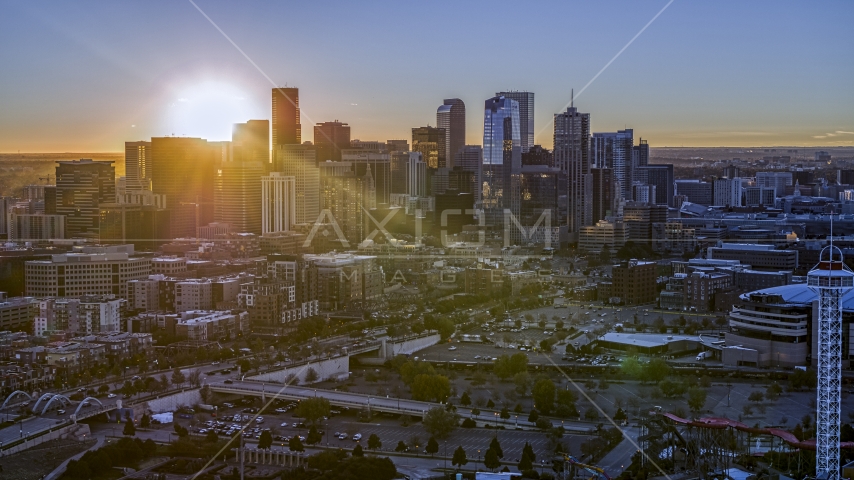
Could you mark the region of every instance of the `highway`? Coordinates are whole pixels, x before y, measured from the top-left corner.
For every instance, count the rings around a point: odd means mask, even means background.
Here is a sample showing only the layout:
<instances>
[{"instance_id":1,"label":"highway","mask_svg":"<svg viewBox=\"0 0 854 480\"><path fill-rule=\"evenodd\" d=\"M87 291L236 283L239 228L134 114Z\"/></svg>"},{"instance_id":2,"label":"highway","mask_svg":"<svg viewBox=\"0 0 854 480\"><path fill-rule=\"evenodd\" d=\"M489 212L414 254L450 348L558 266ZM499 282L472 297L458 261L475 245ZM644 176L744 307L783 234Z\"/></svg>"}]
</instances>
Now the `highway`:
<instances>
[{"instance_id":1,"label":"highway","mask_svg":"<svg viewBox=\"0 0 854 480\"><path fill-rule=\"evenodd\" d=\"M378 396L311 388L299 386L287 386L271 383L263 383L255 381L234 381L230 384L209 382L208 384L214 392L246 395L263 396L269 401L275 397L293 400L320 397L328 399L332 405L358 409L369 408L373 411L378 412L400 413L421 416L427 411L442 404L385 396ZM517 425L526 428L534 428L533 424L527 420L515 419L502 420L496 417L495 412L481 410L480 414L475 416L471 414L471 409L459 406L456 412L463 418L472 418L479 422L504 425L508 428L512 428ZM566 422L564 425L567 430L581 432L588 432L593 429L590 424L578 422Z\"/></svg>"}]
</instances>

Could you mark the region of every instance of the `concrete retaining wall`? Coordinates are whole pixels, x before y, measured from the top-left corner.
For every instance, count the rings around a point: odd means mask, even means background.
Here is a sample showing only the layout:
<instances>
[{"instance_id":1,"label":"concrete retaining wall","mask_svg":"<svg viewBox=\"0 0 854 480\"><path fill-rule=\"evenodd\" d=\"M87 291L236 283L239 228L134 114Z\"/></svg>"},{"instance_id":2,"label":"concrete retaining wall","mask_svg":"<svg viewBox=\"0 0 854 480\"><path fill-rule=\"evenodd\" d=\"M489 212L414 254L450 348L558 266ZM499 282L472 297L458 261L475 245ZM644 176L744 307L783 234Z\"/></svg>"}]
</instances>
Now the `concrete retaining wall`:
<instances>
[{"instance_id":1,"label":"concrete retaining wall","mask_svg":"<svg viewBox=\"0 0 854 480\"><path fill-rule=\"evenodd\" d=\"M332 378L338 378L349 373L350 356L342 356L340 357L314 362L308 364L276 371L263 373L258 375L245 377L252 380L284 383L291 375L295 375L299 384L306 384L305 379L309 369L313 369L317 375L317 382Z\"/></svg>"},{"instance_id":2,"label":"concrete retaining wall","mask_svg":"<svg viewBox=\"0 0 854 480\"><path fill-rule=\"evenodd\" d=\"M203 403L199 389L192 389L166 396L146 402L146 408L154 413L173 412L182 406L191 406L196 404Z\"/></svg>"},{"instance_id":3,"label":"concrete retaining wall","mask_svg":"<svg viewBox=\"0 0 854 480\"><path fill-rule=\"evenodd\" d=\"M24 443L15 446L2 451L3 456L9 455L31 448L45 442L57 439L72 439L80 441L87 439L92 438L89 426L89 424L72 424L54 431L29 440Z\"/></svg>"},{"instance_id":4,"label":"concrete retaining wall","mask_svg":"<svg viewBox=\"0 0 854 480\"><path fill-rule=\"evenodd\" d=\"M388 342L384 342L382 346L383 356L388 359L392 358L397 355L406 355L411 354L436 344L441 340L441 336L437 334L427 336L395 343Z\"/></svg>"}]
</instances>

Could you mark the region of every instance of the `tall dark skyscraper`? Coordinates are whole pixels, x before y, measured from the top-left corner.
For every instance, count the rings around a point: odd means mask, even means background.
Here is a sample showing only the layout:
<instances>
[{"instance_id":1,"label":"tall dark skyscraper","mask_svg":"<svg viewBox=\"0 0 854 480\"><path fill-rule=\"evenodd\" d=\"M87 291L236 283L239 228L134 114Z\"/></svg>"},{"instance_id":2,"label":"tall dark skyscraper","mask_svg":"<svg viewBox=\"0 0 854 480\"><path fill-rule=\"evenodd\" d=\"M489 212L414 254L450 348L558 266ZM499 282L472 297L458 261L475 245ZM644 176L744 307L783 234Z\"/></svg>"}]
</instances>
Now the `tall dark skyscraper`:
<instances>
[{"instance_id":1,"label":"tall dark skyscraper","mask_svg":"<svg viewBox=\"0 0 854 480\"><path fill-rule=\"evenodd\" d=\"M568 204L567 227L573 241L577 241L577 237L581 227L592 225L592 179L590 173L591 164L589 143L590 137L590 113L581 113L572 105L565 113L554 114L554 165L567 175L567 200Z\"/></svg>"},{"instance_id":2,"label":"tall dark skyscraper","mask_svg":"<svg viewBox=\"0 0 854 480\"><path fill-rule=\"evenodd\" d=\"M441 167L453 168L455 156L459 150L461 150L465 144L465 105L462 100L454 98L455 99L445 99L443 105L438 108L437 113L437 127L444 131L445 138L444 143L444 156L439 161Z\"/></svg>"},{"instance_id":3,"label":"tall dark skyscraper","mask_svg":"<svg viewBox=\"0 0 854 480\"><path fill-rule=\"evenodd\" d=\"M526 153L534 144L534 136L535 132L534 125L534 93L522 91L508 91L506 92L497 92L496 96L502 96L509 99L515 100L519 105L520 131L520 140L521 152Z\"/></svg>"},{"instance_id":4,"label":"tall dark skyscraper","mask_svg":"<svg viewBox=\"0 0 854 480\"><path fill-rule=\"evenodd\" d=\"M299 98L299 88L274 88L272 91L272 143L274 152L280 145L298 144L302 143L300 119Z\"/></svg>"},{"instance_id":5,"label":"tall dark skyscraper","mask_svg":"<svg viewBox=\"0 0 854 480\"><path fill-rule=\"evenodd\" d=\"M547 149L542 148L540 145L534 145L527 152L522 154L522 166L531 165L541 165L551 167L554 165L554 156L552 152Z\"/></svg>"},{"instance_id":6,"label":"tall dark skyscraper","mask_svg":"<svg viewBox=\"0 0 854 480\"><path fill-rule=\"evenodd\" d=\"M633 161L633 166L639 167L643 167L649 165L649 146L647 141L639 138L639 144L632 147Z\"/></svg>"},{"instance_id":7,"label":"tall dark skyscraper","mask_svg":"<svg viewBox=\"0 0 854 480\"><path fill-rule=\"evenodd\" d=\"M611 169L603 168L591 168L592 184L592 200L593 204L592 209L592 219L593 223L603 219L607 216L614 214L614 205L617 195L614 183L613 173Z\"/></svg>"},{"instance_id":8,"label":"tall dark skyscraper","mask_svg":"<svg viewBox=\"0 0 854 480\"><path fill-rule=\"evenodd\" d=\"M269 122L265 120L249 120L248 122L234 125L230 153L217 171L215 195L216 210L215 215L216 221L229 224L232 231L261 234L261 179L269 165Z\"/></svg>"},{"instance_id":9,"label":"tall dark skyscraper","mask_svg":"<svg viewBox=\"0 0 854 480\"><path fill-rule=\"evenodd\" d=\"M166 208L171 211L171 232L174 237L192 238L196 236L196 228L214 221L214 203L215 177L222 158L222 144L209 142L200 138L174 137L153 137L152 142L152 191L156 194L165 195Z\"/></svg>"},{"instance_id":10,"label":"tall dark skyscraper","mask_svg":"<svg viewBox=\"0 0 854 480\"><path fill-rule=\"evenodd\" d=\"M672 164L656 164L639 167L636 176L641 184L654 185L656 188L654 204L676 206L673 204L674 190L674 172Z\"/></svg>"},{"instance_id":11,"label":"tall dark skyscraper","mask_svg":"<svg viewBox=\"0 0 854 480\"><path fill-rule=\"evenodd\" d=\"M326 122L320 123L314 126L314 144L316 148L316 158L318 162L325 162L326 160L341 161L342 149L350 149L350 126L346 123L342 123L336 120L332 122Z\"/></svg>"},{"instance_id":12,"label":"tall dark skyscraper","mask_svg":"<svg viewBox=\"0 0 854 480\"><path fill-rule=\"evenodd\" d=\"M519 120L519 104L514 100L504 97L498 96L485 100L483 154L481 205L485 215L487 225L494 227L503 225L504 210L508 209L518 217L519 211L519 197L513 193L518 192L518 173L521 168L521 158ZM516 182L514 186L514 172Z\"/></svg>"},{"instance_id":13,"label":"tall dark skyscraper","mask_svg":"<svg viewBox=\"0 0 854 480\"><path fill-rule=\"evenodd\" d=\"M482 146L478 145L464 145L455 156L455 170L459 170L465 172L469 172L472 184L469 188L457 187L458 191L468 192L472 192L475 206L480 204L482 189L482 174L483 152Z\"/></svg>"},{"instance_id":14,"label":"tall dark skyscraper","mask_svg":"<svg viewBox=\"0 0 854 480\"><path fill-rule=\"evenodd\" d=\"M436 127L425 126L412 128L412 151L416 151L422 153L422 158L428 169L435 169L441 167L440 162L440 157L444 156L445 146L445 138L442 130Z\"/></svg>"},{"instance_id":15,"label":"tall dark skyscraper","mask_svg":"<svg viewBox=\"0 0 854 480\"><path fill-rule=\"evenodd\" d=\"M56 170L56 214L65 215L66 221L66 237L71 238L98 238L99 230L99 205L103 203L112 203L116 201L115 178L115 170L111 161L94 161L90 159L82 159L74 161L59 161Z\"/></svg>"}]
</instances>

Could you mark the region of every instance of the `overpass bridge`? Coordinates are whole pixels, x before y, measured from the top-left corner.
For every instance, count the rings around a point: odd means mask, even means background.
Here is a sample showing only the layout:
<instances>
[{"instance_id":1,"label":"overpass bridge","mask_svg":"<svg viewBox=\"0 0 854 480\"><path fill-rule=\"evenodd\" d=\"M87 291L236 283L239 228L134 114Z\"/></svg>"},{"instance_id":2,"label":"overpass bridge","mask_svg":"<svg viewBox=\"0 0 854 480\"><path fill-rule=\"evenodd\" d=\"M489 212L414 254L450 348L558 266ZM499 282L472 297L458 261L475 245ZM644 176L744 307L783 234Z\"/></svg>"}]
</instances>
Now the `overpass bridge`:
<instances>
[{"instance_id":1,"label":"overpass bridge","mask_svg":"<svg viewBox=\"0 0 854 480\"><path fill-rule=\"evenodd\" d=\"M405 414L422 417L429 410L436 407L444 408L444 404L383 396L378 396L306 387L261 382L252 380L229 383L209 383L208 387L214 392L224 394L261 397L263 403L275 398L291 400L300 400L319 397L326 398L332 406L354 408L366 408L370 411L397 414ZM535 423L515 417L511 419L500 419L498 411L482 411L477 415L473 415L470 408L458 407L456 412L463 418L470 418L482 424L505 425L508 429L516 426L531 429L536 428ZM563 426L566 430L580 434L591 434L595 430L593 423L575 422L558 422L553 420L555 426ZM263 411L258 415L264 415Z\"/></svg>"},{"instance_id":2,"label":"overpass bridge","mask_svg":"<svg viewBox=\"0 0 854 480\"><path fill-rule=\"evenodd\" d=\"M261 382L252 380L236 381L230 384L220 383L207 383L208 387L215 393L261 397L264 402L273 398L278 398L290 400L299 400L319 397L326 398L333 406L353 408L366 408L373 412L381 412L422 416L427 411L442 404L391 397L385 397L296 386L285 386L281 384Z\"/></svg>"}]
</instances>

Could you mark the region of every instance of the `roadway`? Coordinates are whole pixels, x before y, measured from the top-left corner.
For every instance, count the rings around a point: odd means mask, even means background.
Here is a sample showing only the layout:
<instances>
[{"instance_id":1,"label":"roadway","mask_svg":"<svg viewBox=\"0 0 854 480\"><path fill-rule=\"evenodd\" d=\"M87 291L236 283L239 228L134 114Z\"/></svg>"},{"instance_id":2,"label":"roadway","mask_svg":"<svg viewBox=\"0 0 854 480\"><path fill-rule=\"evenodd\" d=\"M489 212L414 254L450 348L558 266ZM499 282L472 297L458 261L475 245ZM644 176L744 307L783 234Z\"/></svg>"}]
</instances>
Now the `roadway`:
<instances>
[{"instance_id":1,"label":"roadway","mask_svg":"<svg viewBox=\"0 0 854 480\"><path fill-rule=\"evenodd\" d=\"M269 401L275 397L292 400L320 397L328 399L332 405L357 409L368 408L373 411L420 416L432 408L443 405L438 403L426 402L388 396L377 396L297 386L268 383L262 383L255 381L234 381L230 384L220 383L209 383L211 390L220 393L242 395L263 396ZM479 415L472 415L471 409L459 406L456 412L463 418L472 418L481 423L496 424L517 425L524 428L533 428L533 423L515 418L504 421L496 417L496 411L482 411ZM578 422L567 422L563 425L568 430L583 432L588 432L592 429L590 424Z\"/></svg>"}]
</instances>

